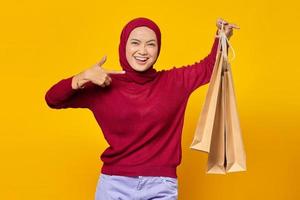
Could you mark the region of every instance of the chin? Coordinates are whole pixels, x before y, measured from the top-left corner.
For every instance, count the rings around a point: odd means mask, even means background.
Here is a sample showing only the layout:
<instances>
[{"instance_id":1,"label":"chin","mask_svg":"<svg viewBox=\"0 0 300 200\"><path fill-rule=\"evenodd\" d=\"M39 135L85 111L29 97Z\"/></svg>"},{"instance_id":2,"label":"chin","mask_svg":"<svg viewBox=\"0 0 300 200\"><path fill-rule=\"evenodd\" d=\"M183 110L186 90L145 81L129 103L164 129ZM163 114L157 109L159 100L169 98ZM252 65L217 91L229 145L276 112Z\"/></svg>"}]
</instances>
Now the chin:
<instances>
[{"instance_id":1,"label":"chin","mask_svg":"<svg viewBox=\"0 0 300 200\"><path fill-rule=\"evenodd\" d=\"M142 72L147 70L151 67L144 67L136 66L132 68L136 71Z\"/></svg>"},{"instance_id":2,"label":"chin","mask_svg":"<svg viewBox=\"0 0 300 200\"><path fill-rule=\"evenodd\" d=\"M151 63L153 62L149 63L145 66L146 65L139 65L135 63L131 65L134 70L137 71L141 72L146 71L154 64Z\"/></svg>"}]
</instances>

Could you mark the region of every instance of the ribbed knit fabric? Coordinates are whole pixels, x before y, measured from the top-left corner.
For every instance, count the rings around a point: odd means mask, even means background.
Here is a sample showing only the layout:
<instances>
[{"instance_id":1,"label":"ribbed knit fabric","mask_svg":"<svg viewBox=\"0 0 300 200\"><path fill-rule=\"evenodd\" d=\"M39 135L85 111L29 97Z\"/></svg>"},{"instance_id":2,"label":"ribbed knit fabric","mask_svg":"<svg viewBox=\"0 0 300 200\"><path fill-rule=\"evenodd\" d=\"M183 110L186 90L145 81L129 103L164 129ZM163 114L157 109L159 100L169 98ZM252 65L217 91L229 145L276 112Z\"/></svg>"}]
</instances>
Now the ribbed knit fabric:
<instances>
[{"instance_id":1,"label":"ribbed knit fabric","mask_svg":"<svg viewBox=\"0 0 300 200\"><path fill-rule=\"evenodd\" d=\"M86 88L74 90L71 86L73 76L61 80L55 84L46 92L45 99L49 107L57 109L66 108L87 108L92 111L103 133L106 140L110 146L102 153L101 158L103 162L102 173L114 175L135 176L162 176L177 177L176 169L181 162L182 155L181 150L181 143L182 131L184 120L184 114L189 97L191 93L202 85L209 83L216 57L219 39L215 38L209 55L203 59L193 64L172 68L167 70L157 71L158 74L156 78L144 84L140 85L134 82L123 81L112 77L112 81L110 85L104 88L90 83Z\"/></svg>"}]
</instances>

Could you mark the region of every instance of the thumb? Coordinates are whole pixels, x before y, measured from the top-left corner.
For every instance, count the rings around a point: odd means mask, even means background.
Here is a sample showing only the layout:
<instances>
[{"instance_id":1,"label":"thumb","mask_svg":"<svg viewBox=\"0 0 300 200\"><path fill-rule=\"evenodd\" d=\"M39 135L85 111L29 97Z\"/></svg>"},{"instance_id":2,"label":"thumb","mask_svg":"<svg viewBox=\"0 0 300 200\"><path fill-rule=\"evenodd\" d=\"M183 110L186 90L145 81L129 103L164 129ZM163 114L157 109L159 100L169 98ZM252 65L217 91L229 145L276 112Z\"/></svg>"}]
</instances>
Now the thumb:
<instances>
[{"instance_id":1,"label":"thumb","mask_svg":"<svg viewBox=\"0 0 300 200\"><path fill-rule=\"evenodd\" d=\"M238 25L234 24L229 24L229 25L231 28L240 29L240 27Z\"/></svg>"},{"instance_id":2,"label":"thumb","mask_svg":"<svg viewBox=\"0 0 300 200\"><path fill-rule=\"evenodd\" d=\"M102 59L96 64L101 67L105 62L107 58L107 55L106 54L103 58L102 56Z\"/></svg>"}]
</instances>

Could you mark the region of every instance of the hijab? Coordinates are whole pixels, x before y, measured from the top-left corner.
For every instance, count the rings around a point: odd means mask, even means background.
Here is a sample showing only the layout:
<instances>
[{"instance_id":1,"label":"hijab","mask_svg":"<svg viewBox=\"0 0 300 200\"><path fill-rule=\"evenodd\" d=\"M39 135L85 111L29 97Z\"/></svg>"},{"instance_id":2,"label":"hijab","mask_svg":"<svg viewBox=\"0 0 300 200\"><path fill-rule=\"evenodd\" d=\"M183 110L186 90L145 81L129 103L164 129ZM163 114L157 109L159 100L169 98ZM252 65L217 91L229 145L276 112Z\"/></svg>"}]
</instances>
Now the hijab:
<instances>
[{"instance_id":1,"label":"hijab","mask_svg":"<svg viewBox=\"0 0 300 200\"><path fill-rule=\"evenodd\" d=\"M157 77L158 73L153 67L153 65L146 70L144 71L137 71L132 68L128 62L127 58L126 57L126 44L130 34L135 28L143 26L147 27L154 31L156 35L157 40L158 50L157 59L159 55L160 51L161 43L161 33L159 28L155 22L147 18L143 17L139 17L132 20L127 23L122 30L120 38L119 49L119 61L121 66L126 73L124 74L111 74L114 78L125 81L130 82L134 82L138 84L142 84L142 85L150 81L155 79Z\"/></svg>"}]
</instances>

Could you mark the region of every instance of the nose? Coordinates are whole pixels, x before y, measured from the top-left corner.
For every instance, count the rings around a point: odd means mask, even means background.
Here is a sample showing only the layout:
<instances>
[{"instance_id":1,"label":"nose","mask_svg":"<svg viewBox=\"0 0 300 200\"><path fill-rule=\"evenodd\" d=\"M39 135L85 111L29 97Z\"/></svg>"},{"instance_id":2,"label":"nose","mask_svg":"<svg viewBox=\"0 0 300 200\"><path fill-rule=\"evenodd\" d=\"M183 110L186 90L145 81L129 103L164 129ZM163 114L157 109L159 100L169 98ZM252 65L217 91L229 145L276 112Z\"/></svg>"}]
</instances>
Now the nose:
<instances>
[{"instance_id":1,"label":"nose","mask_svg":"<svg viewBox=\"0 0 300 200\"><path fill-rule=\"evenodd\" d=\"M139 50L139 54L144 55L148 54L147 53L147 50L145 46L141 45L141 48Z\"/></svg>"}]
</instances>

